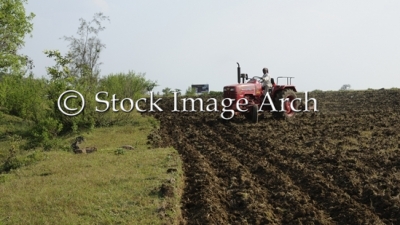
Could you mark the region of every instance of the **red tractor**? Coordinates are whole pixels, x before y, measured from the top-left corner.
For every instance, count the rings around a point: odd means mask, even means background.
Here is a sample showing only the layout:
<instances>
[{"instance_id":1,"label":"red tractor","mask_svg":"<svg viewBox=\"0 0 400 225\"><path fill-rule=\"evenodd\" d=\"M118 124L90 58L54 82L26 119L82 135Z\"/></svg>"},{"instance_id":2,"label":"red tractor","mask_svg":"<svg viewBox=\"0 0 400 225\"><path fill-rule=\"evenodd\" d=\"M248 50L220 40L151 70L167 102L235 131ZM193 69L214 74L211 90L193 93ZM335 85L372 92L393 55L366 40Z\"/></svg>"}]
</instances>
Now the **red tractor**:
<instances>
[{"instance_id":1,"label":"red tractor","mask_svg":"<svg viewBox=\"0 0 400 225\"><path fill-rule=\"evenodd\" d=\"M264 95L263 92L262 77L256 76L249 79L247 74L242 74L239 63L238 63L237 74L238 84L229 85L224 87L223 92L223 99L231 98L233 101L229 109L234 110L234 115L243 115L248 119L257 124L260 113L262 116L264 111L271 112L275 118L290 118L294 116L297 111L298 113L301 101L296 101L296 90L295 86L291 85L291 79L294 77L277 77L277 82L275 83L273 77L271 80L273 87L270 93ZM286 84L279 85L278 83L279 78L286 78ZM245 84L245 79L249 81Z\"/></svg>"}]
</instances>

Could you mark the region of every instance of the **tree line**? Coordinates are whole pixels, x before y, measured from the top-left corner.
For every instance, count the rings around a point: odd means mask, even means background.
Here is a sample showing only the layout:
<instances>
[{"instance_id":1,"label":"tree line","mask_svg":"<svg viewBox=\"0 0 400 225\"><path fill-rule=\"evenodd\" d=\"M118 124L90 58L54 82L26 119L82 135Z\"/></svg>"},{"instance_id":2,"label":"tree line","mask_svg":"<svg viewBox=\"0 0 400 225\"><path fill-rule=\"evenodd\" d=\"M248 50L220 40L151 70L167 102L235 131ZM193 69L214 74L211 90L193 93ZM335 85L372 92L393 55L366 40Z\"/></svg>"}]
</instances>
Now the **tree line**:
<instances>
[{"instance_id":1,"label":"tree line","mask_svg":"<svg viewBox=\"0 0 400 225\"><path fill-rule=\"evenodd\" d=\"M65 36L61 37L68 45L68 52L63 54L57 49L44 49L43 53L49 58L53 59L54 64L46 68L46 77L36 78L32 71L34 63L31 58L18 52L24 45L24 39L28 36L32 37L34 13L27 13L24 5L28 0L1 0L0 5L0 119L3 113L22 118L32 124L26 135L30 141L28 147L42 146L46 149L52 148L58 136L72 132L78 133L95 127L108 126L125 122L131 120L129 114L108 112L104 113L97 113L92 109L96 109L95 94L106 89L108 93L116 94L120 99L127 98L139 99L147 96L155 87L159 86L157 82L146 78L144 73L136 73L132 71L115 73L101 76L101 55L106 46L99 37L105 29L104 23L111 19L102 13L94 14L91 20L79 19L79 24L76 35ZM85 106L90 110L83 110L81 114L73 117L66 116L58 109L58 97L67 90L74 90L80 92L85 97ZM167 87L162 90L162 95L166 97L173 96L173 92L177 92L182 96L192 97L197 96L195 89L188 87L184 95L180 89L172 89ZM69 99L69 108L78 107L83 103L75 99ZM222 92L211 92L200 95L211 97L222 97ZM110 101L113 96L109 95L103 99Z\"/></svg>"}]
</instances>

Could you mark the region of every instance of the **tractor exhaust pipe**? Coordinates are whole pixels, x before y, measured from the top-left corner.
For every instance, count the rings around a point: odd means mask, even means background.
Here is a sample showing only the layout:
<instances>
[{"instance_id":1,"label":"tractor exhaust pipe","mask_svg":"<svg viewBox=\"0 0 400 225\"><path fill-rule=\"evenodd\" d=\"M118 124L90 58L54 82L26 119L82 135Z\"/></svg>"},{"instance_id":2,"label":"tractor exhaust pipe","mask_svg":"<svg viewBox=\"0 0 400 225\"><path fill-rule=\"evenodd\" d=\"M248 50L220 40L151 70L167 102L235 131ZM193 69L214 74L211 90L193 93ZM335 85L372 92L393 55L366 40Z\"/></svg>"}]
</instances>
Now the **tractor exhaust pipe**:
<instances>
[{"instance_id":1,"label":"tractor exhaust pipe","mask_svg":"<svg viewBox=\"0 0 400 225\"><path fill-rule=\"evenodd\" d=\"M237 61L238 67L238 82L240 85L240 66L238 62Z\"/></svg>"}]
</instances>

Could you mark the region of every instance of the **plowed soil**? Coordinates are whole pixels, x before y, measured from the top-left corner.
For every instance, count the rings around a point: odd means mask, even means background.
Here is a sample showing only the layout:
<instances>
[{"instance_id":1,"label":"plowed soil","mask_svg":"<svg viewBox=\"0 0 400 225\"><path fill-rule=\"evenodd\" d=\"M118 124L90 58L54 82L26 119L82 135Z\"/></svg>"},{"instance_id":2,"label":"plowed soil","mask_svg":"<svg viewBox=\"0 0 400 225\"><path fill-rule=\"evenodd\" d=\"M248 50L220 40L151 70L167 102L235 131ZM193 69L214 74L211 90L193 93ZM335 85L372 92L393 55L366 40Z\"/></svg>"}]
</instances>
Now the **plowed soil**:
<instances>
[{"instance_id":1,"label":"plowed soil","mask_svg":"<svg viewBox=\"0 0 400 225\"><path fill-rule=\"evenodd\" d=\"M274 120L269 113L265 113L265 117L255 124L239 116L229 121L221 119L220 112L211 113L201 112L173 112L173 99L162 99L159 104L164 111L147 113L161 120L161 128L148 138L157 146L172 146L178 150L184 162L186 185L182 199L183 223L192 224L400 224L400 90L373 90L371 91L354 91L309 93L309 97L317 98L317 112L306 112L300 113L290 120Z\"/></svg>"}]
</instances>

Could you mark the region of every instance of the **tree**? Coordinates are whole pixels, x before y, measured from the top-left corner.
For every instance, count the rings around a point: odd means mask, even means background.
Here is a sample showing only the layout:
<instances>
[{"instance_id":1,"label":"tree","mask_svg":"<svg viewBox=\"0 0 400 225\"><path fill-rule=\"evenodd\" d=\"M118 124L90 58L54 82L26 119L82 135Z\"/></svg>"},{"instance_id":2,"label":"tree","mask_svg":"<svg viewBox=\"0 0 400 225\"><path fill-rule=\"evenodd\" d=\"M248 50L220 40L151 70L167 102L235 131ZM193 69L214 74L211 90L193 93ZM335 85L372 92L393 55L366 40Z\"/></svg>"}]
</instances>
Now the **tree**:
<instances>
[{"instance_id":1,"label":"tree","mask_svg":"<svg viewBox=\"0 0 400 225\"><path fill-rule=\"evenodd\" d=\"M27 2L27 0L1 0L0 3L0 75L9 74L15 72L21 72L21 69L26 66L32 68L33 64L29 57L18 53L17 51L25 45L24 39L27 34L31 34L33 27L33 23L30 22L35 16L35 14L31 13L27 15L23 4Z\"/></svg>"},{"instance_id":2,"label":"tree","mask_svg":"<svg viewBox=\"0 0 400 225\"><path fill-rule=\"evenodd\" d=\"M72 60L65 56L62 56L60 52L57 50L45 50L44 52L47 56L49 58L54 58L56 65L52 67L47 67L46 69L48 74L51 76L51 80L54 81L60 80L71 79L70 75L70 71L68 67L67 68L68 65L71 61Z\"/></svg>"},{"instance_id":3,"label":"tree","mask_svg":"<svg viewBox=\"0 0 400 225\"><path fill-rule=\"evenodd\" d=\"M172 89L168 87L164 88L162 91L164 96L166 96L166 97L171 95L172 93Z\"/></svg>"},{"instance_id":4,"label":"tree","mask_svg":"<svg viewBox=\"0 0 400 225\"><path fill-rule=\"evenodd\" d=\"M197 96L196 95L196 89L190 86L189 86L187 90L186 91L185 95L189 97Z\"/></svg>"},{"instance_id":5,"label":"tree","mask_svg":"<svg viewBox=\"0 0 400 225\"><path fill-rule=\"evenodd\" d=\"M351 85L349 84L345 84L339 89L342 90L349 90L351 87Z\"/></svg>"},{"instance_id":6,"label":"tree","mask_svg":"<svg viewBox=\"0 0 400 225\"><path fill-rule=\"evenodd\" d=\"M68 65L72 60L66 56L62 56L58 50L45 50L44 52L48 58L53 58L55 62L55 65L51 67L46 67L47 72L51 77L48 83L47 90L47 95L48 99L51 103L51 110L48 112L49 118L55 119L65 124L65 121L63 121L64 116L60 112L58 108L57 102L59 95L69 87L73 86L75 77L71 76L70 71Z\"/></svg>"},{"instance_id":7,"label":"tree","mask_svg":"<svg viewBox=\"0 0 400 225\"><path fill-rule=\"evenodd\" d=\"M57 64L51 67L46 67L47 72L51 77L49 84L49 92L48 97L55 103L54 110L58 109L57 108L56 101L59 95L69 87L73 86L76 77L71 76L70 69L69 71L68 65L72 60L66 56L62 56L58 50L45 50L44 52L48 58L53 58Z\"/></svg>"},{"instance_id":8,"label":"tree","mask_svg":"<svg viewBox=\"0 0 400 225\"><path fill-rule=\"evenodd\" d=\"M146 91L150 94L151 91L152 93L152 91L155 87L159 86L157 83L157 81L149 81L148 85L147 83Z\"/></svg>"},{"instance_id":9,"label":"tree","mask_svg":"<svg viewBox=\"0 0 400 225\"><path fill-rule=\"evenodd\" d=\"M181 89L175 89L175 91L179 96L181 93Z\"/></svg>"},{"instance_id":10,"label":"tree","mask_svg":"<svg viewBox=\"0 0 400 225\"><path fill-rule=\"evenodd\" d=\"M68 55L68 56L72 61L71 72L74 76L82 78L86 78L85 80L90 84L96 84L100 73L99 65L103 64L99 62L100 54L106 46L101 41L98 37L99 32L104 30L105 28L100 22L104 20L109 20L109 18L101 13L96 13L91 21L87 21L83 19L79 19L80 23L77 33L80 37L66 36L62 37L67 41L71 43L69 45L70 49Z\"/></svg>"}]
</instances>

